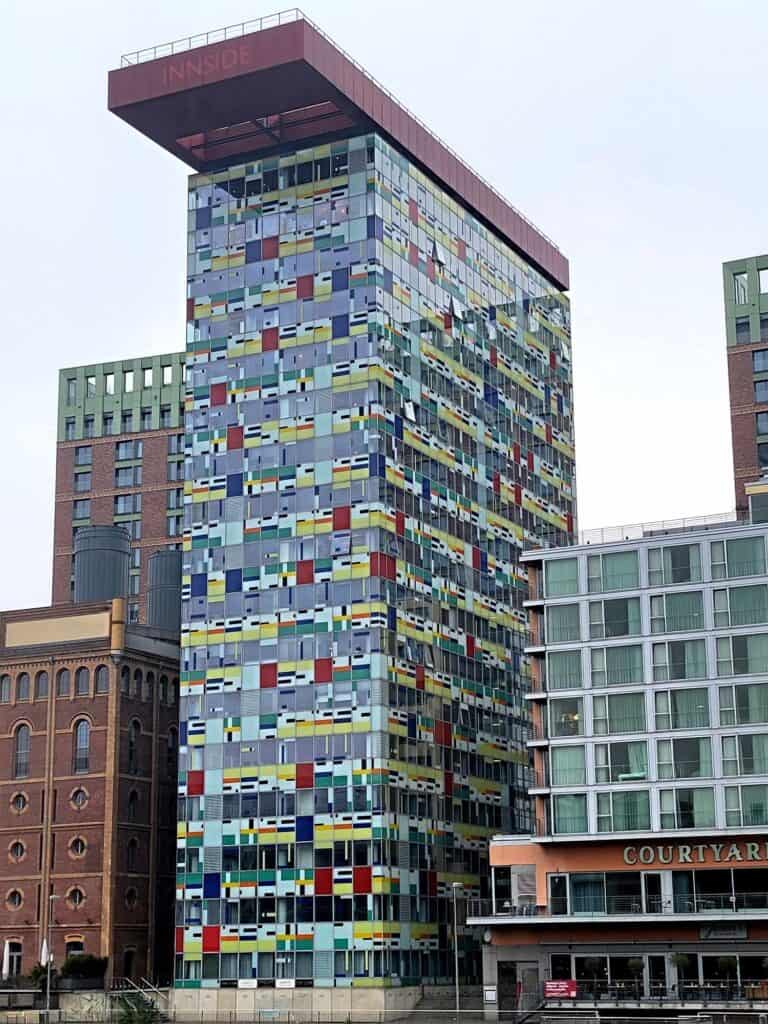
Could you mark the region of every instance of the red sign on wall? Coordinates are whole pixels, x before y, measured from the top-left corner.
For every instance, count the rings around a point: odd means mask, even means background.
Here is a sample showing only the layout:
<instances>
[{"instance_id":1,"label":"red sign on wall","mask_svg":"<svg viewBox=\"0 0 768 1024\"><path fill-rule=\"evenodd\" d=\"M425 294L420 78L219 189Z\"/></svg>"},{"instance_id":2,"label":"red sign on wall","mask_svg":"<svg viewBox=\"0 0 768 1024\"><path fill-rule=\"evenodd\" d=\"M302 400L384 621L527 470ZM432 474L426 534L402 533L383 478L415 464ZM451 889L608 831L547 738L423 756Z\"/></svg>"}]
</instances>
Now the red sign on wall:
<instances>
[{"instance_id":1,"label":"red sign on wall","mask_svg":"<svg viewBox=\"0 0 768 1024\"><path fill-rule=\"evenodd\" d=\"M577 992L577 982L574 980L548 980L544 982L544 998L553 999L572 999L576 998Z\"/></svg>"}]
</instances>

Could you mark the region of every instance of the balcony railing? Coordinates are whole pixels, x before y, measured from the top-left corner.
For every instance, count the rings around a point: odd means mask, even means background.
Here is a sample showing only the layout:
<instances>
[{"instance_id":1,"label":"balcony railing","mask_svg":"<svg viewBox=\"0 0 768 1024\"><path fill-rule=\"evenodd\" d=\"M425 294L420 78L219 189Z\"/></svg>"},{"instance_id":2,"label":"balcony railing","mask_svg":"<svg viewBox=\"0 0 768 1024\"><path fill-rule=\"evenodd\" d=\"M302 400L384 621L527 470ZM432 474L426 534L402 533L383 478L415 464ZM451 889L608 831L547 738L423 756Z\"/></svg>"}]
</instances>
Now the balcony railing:
<instances>
[{"instance_id":1,"label":"balcony railing","mask_svg":"<svg viewBox=\"0 0 768 1024\"><path fill-rule=\"evenodd\" d=\"M527 917L548 918L561 917L600 918L619 915L651 914L676 915L764 912L768 915L768 893L703 894L684 898L679 896L668 899L657 897L625 896L607 896L595 906L584 905L564 897L551 899L549 905L538 905L531 903L513 904L509 901L497 898L495 904L490 900L469 900L467 907L467 916L480 918L497 917Z\"/></svg>"},{"instance_id":2,"label":"balcony railing","mask_svg":"<svg viewBox=\"0 0 768 1024\"><path fill-rule=\"evenodd\" d=\"M642 667L639 672L636 668L619 668L613 667L601 672L592 670L592 683L593 687L598 687L618 685L626 685L635 683L639 684L643 682ZM596 682L594 677L597 675L605 676L604 681Z\"/></svg>"},{"instance_id":3,"label":"balcony railing","mask_svg":"<svg viewBox=\"0 0 768 1024\"><path fill-rule=\"evenodd\" d=\"M677 615L668 615L665 617L652 617L651 622L651 632L654 634L693 631L703 629L705 625L705 622L703 613L693 613L695 614Z\"/></svg>"},{"instance_id":4,"label":"balcony railing","mask_svg":"<svg viewBox=\"0 0 768 1024\"><path fill-rule=\"evenodd\" d=\"M589 824L586 817L571 817L557 816L554 830L544 834L550 834L559 836L564 835L583 834L589 832Z\"/></svg>"},{"instance_id":5,"label":"balcony railing","mask_svg":"<svg viewBox=\"0 0 768 1024\"><path fill-rule=\"evenodd\" d=\"M640 715L630 715L632 716L611 717L610 720L597 718L593 719L594 731L594 735L599 736L626 733L646 732L646 724L644 716Z\"/></svg>"},{"instance_id":6,"label":"balcony railing","mask_svg":"<svg viewBox=\"0 0 768 1024\"><path fill-rule=\"evenodd\" d=\"M547 1002L629 1002L634 1003L644 1001L654 1002L725 1003L735 1002L768 1004L768 983L765 979L742 980L741 984L727 980L706 982L681 982L677 985L669 986L662 982L651 982L645 985L640 977L634 979L618 980L611 982L600 980L577 981L576 997L554 999L544 996Z\"/></svg>"},{"instance_id":7,"label":"balcony railing","mask_svg":"<svg viewBox=\"0 0 768 1024\"><path fill-rule=\"evenodd\" d=\"M571 581L554 581L550 580L546 585L546 597L549 598L578 595L579 591L578 583ZM539 592L540 588L536 588L536 592L535 599L541 596Z\"/></svg>"},{"instance_id":8,"label":"balcony railing","mask_svg":"<svg viewBox=\"0 0 768 1024\"><path fill-rule=\"evenodd\" d=\"M676 585L686 583L696 583L702 580L701 572L699 568L680 567L671 569L668 573L660 570L649 570L649 585L652 587Z\"/></svg>"},{"instance_id":9,"label":"balcony railing","mask_svg":"<svg viewBox=\"0 0 768 1024\"><path fill-rule=\"evenodd\" d=\"M764 561L749 560L744 562L729 562L727 566L727 578L735 578L765 574L766 568ZM713 578L715 578L714 569L713 565Z\"/></svg>"},{"instance_id":10,"label":"balcony railing","mask_svg":"<svg viewBox=\"0 0 768 1024\"><path fill-rule=\"evenodd\" d=\"M657 713L656 718L656 729L663 730L667 728L674 730L700 728L708 728L710 723L708 708L701 710L689 711L684 714L672 712L671 714ZM669 718L670 722L668 726L661 725L659 720Z\"/></svg>"},{"instance_id":11,"label":"balcony railing","mask_svg":"<svg viewBox=\"0 0 768 1024\"><path fill-rule=\"evenodd\" d=\"M764 606L759 606L755 607L735 610L729 612L715 612L715 628L721 628L734 627L755 624L762 624L768 621L768 609Z\"/></svg>"},{"instance_id":12,"label":"balcony railing","mask_svg":"<svg viewBox=\"0 0 768 1024\"><path fill-rule=\"evenodd\" d=\"M631 573L617 574L613 575L609 578L602 578L594 577L588 580L588 592L591 594L614 591L633 590L639 588L639 577L636 571Z\"/></svg>"},{"instance_id":13,"label":"balcony railing","mask_svg":"<svg viewBox=\"0 0 768 1024\"><path fill-rule=\"evenodd\" d=\"M338 46L320 27L297 8L291 8L277 13L249 21L233 24L208 32L186 37L123 55L120 64L121 68L187 52L208 45L238 38L283 24L298 21L304 21L328 42L366 78L369 83L398 105L433 139L442 146L466 169L471 170L458 153L432 131L419 117L398 101L396 97L349 54ZM561 252L556 244L519 211L513 207L517 216L557 252ZM496 198L506 205L512 205L490 182L473 172L479 181L493 193Z\"/></svg>"},{"instance_id":14,"label":"balcony railing","mask_svg":"<svg viewBox=\"0 0 768 1024\"><path fill-rule=\"evenodd\" d=\"M585 772L576 773L571 771L554 769L552 772L552 786L559 787L582 786L586 784Z\"/></svg>"},{"instance_id":15,"label":"balcony railing","mask_svg":"<svg viewBox=\"0 0 768 1024\"><path fill-rule=\"evenodd\" d=\"M647 765L633 767L624 763L624 765L606 766L602 765L597 767L597 782L601 784L618 784L645 781L648 777L648 770Z\"/></svg>"},{"instance_id":16,"label":"balcony railing","mask_svg":"<svg viewBox=\"0 0 768 1024\"><path fill-rule=\"evenodd\" d=\"M590 639L601 639L605 638L614 639L619 639L625 637L632 637L641 635L641 628L639 624L635 627L631 628L619 623L604 623L595 621L590 623L589 630Z\"/></svg>"},{"instance_id":17,"label":"balcony railing","mask_svg":"<svg viewBox=\"0 0 768 1024\"><path fill-rule=\"evenodd\" d=\"M664 763L658 765L658 780L672 780L706 778L711 778L713 774L712 763L699 760L684 760L675 762L674 764Z\"/></svg>"},{"instance_id":18,"label":"balcony railing","mask_svg":"<svg viewBox=\"0 0 768 1024\"><path fill-rule=\"evenodd\" d=\"M548 689L554 690L582 688L582 678L580 673L576 672L570 673L554 672L550 672L548 679Z\"/></svg>"},{"instance_id":19,"label":"balcony railing","mask_svg":"<svg viewBox=\"0 0 768 1024\"><path fill-rule=\"evenodd\" d=\"M584 735L584 724L582 720L574 721L566 721L554 722L550 731L551 736L557 738L564 738L575 737Z\"/></svg>"},{"instance_id":20,"label":"balcony railing","mask_svg":"<svg viewBox=\"0 0 768 1024\"><path fill-rule=\"evenodd\" d=\"M576 627L548 624L545 631L546 643L575 643L580 641L580 630Z\"/></svg>"}]
</instances>

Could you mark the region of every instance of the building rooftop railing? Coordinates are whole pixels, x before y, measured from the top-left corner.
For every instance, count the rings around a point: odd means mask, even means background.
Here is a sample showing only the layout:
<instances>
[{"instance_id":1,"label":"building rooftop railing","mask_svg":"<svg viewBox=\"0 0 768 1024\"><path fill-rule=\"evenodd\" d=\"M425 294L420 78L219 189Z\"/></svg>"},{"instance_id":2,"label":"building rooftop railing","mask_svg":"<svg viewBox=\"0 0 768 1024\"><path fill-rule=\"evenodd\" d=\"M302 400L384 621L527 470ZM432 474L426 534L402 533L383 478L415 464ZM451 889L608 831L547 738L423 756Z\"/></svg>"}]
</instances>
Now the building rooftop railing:
<instances>
[{"instance_id":1,"label":"building rooftop railing","mask_svg":"<svg viewBox=\"0 0 768 1024\"><path fill-rule=\"evenodd\" d=\"M689 532L711 528L736 527L749 521L749 514L744 510L734 510L723 513L718 513L702 516L653 521L581 530L574 542L582 545L612 543L641 539L646 537L679 532Z\"/></svg>"},{"instance_id":2,"label":"building rooftop railing","mask_svg":"<svg viewBox=\"0 0 768 1024\"><path fill-rule=\"evenodd\" d=\"M563 547L596 545L630 542L650 538L699 531L728 529L746 525L751 522L749 511L741 509L702 516L652 521L579 530L570 540L551 547L538 545L527 548L525 553L530 554L534 551L548 551ZM679 582L696 582L693 572L690 579L665 581L662 577L655 585L664 585ZM610 586L601 586L600 591L623 589L618 582ZM529 596L532 600L541 599L544 595L534 589ZM636 584L631 584L625 589L633 589Z\"/></svg>"},{"instance_id":3,"label":"building rooftop railing","mask_svg":"<svg viewBox=\"0 0 768 1024\"><path fill-rule=\"evenodd\" d=\"M326 40L378 89L397 105L503 203L515 211L516 215L557 252L561 252L556 243L531 221L494 186L470 167L460 155L431 129L387 88L376 79L353 57L342 48L299 8L290 8L271 15L234 24L207 32L178 39L162 44L121 55L121 67L127 67L183 53L212 44L240 38L247 35L293 22L304 21Z\"/></svg>"},{"instance_id":4,"label":"building rooftop railing","mask_svg":"<svg viewBox=\"0 0 768 1024\"><path fill-rule=\"evenodd\" d=\"M121 68L187 52L204 46L239 38L246 35L293 22L304 20L316 27L299 8L291 8L270 15L230 25L207 32L180 38L173 41L125 54L121 56Z\"/></svg>"}]
</instances>

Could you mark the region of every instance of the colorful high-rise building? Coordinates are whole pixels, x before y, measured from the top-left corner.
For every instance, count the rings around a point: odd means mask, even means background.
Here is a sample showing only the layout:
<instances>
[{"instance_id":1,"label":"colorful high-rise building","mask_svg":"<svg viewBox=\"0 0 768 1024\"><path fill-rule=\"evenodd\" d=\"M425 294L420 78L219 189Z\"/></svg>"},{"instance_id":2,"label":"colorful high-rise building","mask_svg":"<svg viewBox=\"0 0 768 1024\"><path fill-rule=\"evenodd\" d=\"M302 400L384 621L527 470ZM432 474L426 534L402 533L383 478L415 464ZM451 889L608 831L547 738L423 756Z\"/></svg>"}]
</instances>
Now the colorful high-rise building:
<instances>
[{"instance_id":1,"label":"colorful high-rise building","mask_svg":"<svg viewBox=\"0 0 768 1024\"><path fill-rule=\"evenodd\" d=\"M768 254L724 263L723 272L729 387L736 508L745 514L749 503L744 486L768 471Z\"/></svg>"},{"instance_id":2,"label":"colorful high-rise building","mask_svg":"<svg viewBox=\"0 0 768 1024\"><path fill-rule=\"evenodd\" d=\"M149 557L159 550L181 545L184 465L183 416L185 353L178 352L60 370L59 380L52 599L55 605L73 601L73 564L75 535L82 526L121 525L131 533L131 561L128 614L131 622L145 622Z\"/></svg>"},{"instance_id":3,"label":"colorful high-rise building","mask_svg":"<svg viewBox=\"0 0 768 1024\"><path fill-rule=\"evenodd\" d=\"M524 677L526 571L518 559L525 544L569 542L575 511L568 264L558 249L298 12L131 55L109 76L110 109L194 168L188 188L186 450L176 962L176 1008L249 1009L294 997L281 989L304 988L313 1008L410 1006L424 985L452 980L454 942L461 941L461 976L479 979L479 946L451 929L452 886L473 897L485 893L490 835L530 830Z\"/></svg>"}]
</instances>

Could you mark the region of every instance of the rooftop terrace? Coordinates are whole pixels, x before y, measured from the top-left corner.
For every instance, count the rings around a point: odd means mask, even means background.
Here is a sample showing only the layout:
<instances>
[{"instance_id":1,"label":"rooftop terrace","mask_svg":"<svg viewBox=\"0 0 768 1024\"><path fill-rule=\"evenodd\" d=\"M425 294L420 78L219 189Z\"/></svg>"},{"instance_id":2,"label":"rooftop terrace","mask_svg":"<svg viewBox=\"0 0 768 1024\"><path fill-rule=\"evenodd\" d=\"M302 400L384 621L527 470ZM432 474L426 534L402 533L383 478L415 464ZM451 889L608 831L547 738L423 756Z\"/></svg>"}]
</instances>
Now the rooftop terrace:
<instances>
[{"instance_id":1,"label":"rooftop terrace","mask_svg":"<svg viewBox=\"0 0 768 1024\"><path fill-rule=\"evenodd\" d=\"M197 170L217 169L240 159L255 158L287 148L340 136L353 130L381 132L562 290L569 287L568 261L558 248L456 153L299 10L295 9L125 54L119 68L109 72L109 110Z\"/></svg>"}]
</instances>

